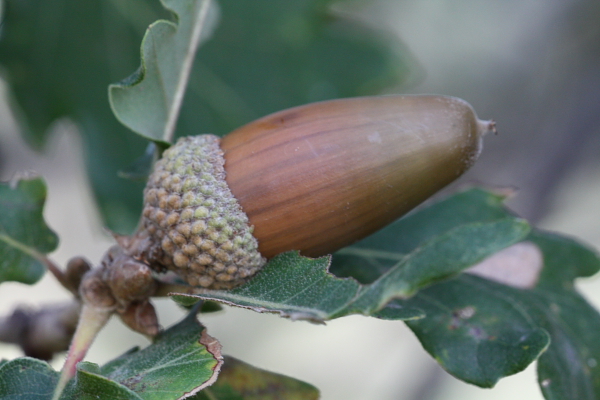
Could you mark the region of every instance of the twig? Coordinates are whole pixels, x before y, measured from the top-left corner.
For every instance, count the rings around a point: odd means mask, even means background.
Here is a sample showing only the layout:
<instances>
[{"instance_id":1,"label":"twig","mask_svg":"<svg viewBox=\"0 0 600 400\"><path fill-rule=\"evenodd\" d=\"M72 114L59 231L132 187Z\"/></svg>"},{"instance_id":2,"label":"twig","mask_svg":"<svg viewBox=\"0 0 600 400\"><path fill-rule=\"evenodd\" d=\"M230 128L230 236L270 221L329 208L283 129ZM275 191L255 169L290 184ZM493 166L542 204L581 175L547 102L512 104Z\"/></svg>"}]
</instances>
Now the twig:
<instances>
[{"instance_id":1,"label":"twig","mask_svg":"<svg viewBox=\"0 0 600 400\"><path fill-rule=\"evenodd\" d=\"M0 317L0 341L15 344L21 347L25 355L45 360L50 360L54 354L67 350L78 321L81 306L78 300L73 300L64 303L49 305L43 307L38 310L33 310L23 307L16 308L10 316Z\"/></svg>"}]
</instances>

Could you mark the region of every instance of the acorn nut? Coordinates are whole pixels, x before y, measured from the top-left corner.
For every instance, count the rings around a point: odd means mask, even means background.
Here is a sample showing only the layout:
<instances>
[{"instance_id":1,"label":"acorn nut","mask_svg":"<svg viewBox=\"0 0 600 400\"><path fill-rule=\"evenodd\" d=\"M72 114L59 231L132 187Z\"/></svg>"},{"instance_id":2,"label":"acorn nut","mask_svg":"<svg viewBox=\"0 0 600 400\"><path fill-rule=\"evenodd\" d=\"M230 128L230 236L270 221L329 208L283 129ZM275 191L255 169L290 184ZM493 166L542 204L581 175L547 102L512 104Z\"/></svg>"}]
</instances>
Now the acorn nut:
<instances>
[{"instance_id":1,"label":"acorn nut","mask_svg":"<svg viewBox=\"0 0 600 400\"><path fill-rule=\"evenodd\" d=\"M259 271L269 258L288 250L299 250L302 255L316 257L336 251L374 232L403 215L458 177L474 163L480 153L482 134L494 129L494 122L478 120L471 106L460 98L431 96L387 96L344 99L314 103L278 112L252 122L220 139L212 134L180 138L156 163L145 190L143 215L130 252L156 270L173 270L190 285L216 289L229 289L244 283Z\"/></svg>"}]
</instances>

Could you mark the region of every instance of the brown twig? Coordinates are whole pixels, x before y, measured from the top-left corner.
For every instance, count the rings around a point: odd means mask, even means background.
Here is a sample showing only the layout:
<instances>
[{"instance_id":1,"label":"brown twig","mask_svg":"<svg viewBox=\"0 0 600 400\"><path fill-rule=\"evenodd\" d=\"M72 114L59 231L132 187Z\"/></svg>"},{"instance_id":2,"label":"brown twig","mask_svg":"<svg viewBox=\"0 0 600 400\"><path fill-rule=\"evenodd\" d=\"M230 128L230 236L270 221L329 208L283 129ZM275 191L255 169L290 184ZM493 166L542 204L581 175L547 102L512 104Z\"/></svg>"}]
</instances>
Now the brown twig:
<instances>
[{"instance_id":1,"label":"brown twig","mask_svg":"<svg viewBox=\"0 0 600 400\"><path fill-rule=\"evenodd\" d=\"M0 317L0 341L15 344L21 347L25 355L48 361L57 353L67 350L79 318L80 302L75 299L67 302L45 306L37 310L21 307L16 308L10 316Z\"/></svg>"}]
</instances>

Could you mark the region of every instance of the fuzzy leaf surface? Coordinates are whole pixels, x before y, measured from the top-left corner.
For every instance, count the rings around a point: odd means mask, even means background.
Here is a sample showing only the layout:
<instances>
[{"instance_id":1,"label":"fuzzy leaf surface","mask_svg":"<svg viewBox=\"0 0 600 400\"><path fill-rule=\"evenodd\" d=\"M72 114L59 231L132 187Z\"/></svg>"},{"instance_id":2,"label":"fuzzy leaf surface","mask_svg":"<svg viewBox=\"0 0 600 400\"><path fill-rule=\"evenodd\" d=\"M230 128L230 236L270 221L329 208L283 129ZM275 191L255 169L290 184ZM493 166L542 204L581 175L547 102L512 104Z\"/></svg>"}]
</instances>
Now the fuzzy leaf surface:
<instances>
[{"instance_id":1,"label":"fuzzy leaf surface","mask_svg":"<svg viewBox=\"0 0 600 400\"><path fill-rule=\"evenodd\" d=\"M45 271L45 267L42 261L45 254L54 251L58 244L58 237L46 224L43 217L43 209L46 197L46 187L44 181L40 178L20 180L15 185L0 183L0 283L6 281L14 281L31 284L40 279Z\"/></svg>"},{"instance_id":2,"label":"fuzzy leaf surface","mask_svg":"<svg viewBox=\"0 0 600 400\"><path fill-rule=\"evenodd\" d=\"M78 123L82 135L84 156L94 195L106 225L115 232L130 234L135 228L141 213L143 182L123 179L118 175L144 153L148 141L132 133L116 120L107 101L107 86L131 74L140 64L140 43L148 25L154 21L171 17L158 1L123 0L115 1L91 0L65 0L61 2L5 0L0 43L0 61L24 135L34 147L40 148L46 143L48 127L57 119L67 117ZM393 52L391 42L379 32L342 17L332 15L328 8L334 1L309 0L285 1L274 0L252 1L223 0L219 2L221 10L221 23L210 40L198 52L177 126L177 135L195 135L203 133L224 134L251 120L283 108L329 98L374 94L386 87L400 83L407 75L410 57L407 51Z\"/></svg>"},{"instance_id":3,"label":"fuzzy leaf surface","mask_svg":"<svg viewBox=\"0 0 600 400\"><path fill-rule=\"evenodd\" d=\"M596 399L600 394L600 373L594 361L600 358L600 346L597 340L597 333L600 328L600 314L574 290L572 279L589 275L600 270L600 260L597 254L574 240L549 233L533 232L528 239L542 250L544 258L544 269L537 285L531 289L518 289L466 274L454 280L438 284L419 293L413 298L406 301L402 305L423 308L429 318L407 322L427 350L451 373L461 379L485 387L492 387L500 377L521 371L527 364L527 357L534 358L536 352L541 354L538 361L538 377L542 391L547 399Z\"/></svg>"},{"instance_id":4,"label":"fuzzy leaf surface","mask_svg":"<svg viewBox=\"0 0 600 400\"><path fill-rule=\"evenodd\" d=\"M89 362L78 363L76 377L69 382L60 400L161 400L165 398L179 398L187 393L194 393L213 383L218 375L222 362L219 342L207 335L204 327L198 322L193 311L183 320L159 335L153 344L141 350L135 348L101 367ZM60 373L53 370L48 363L27 357L23 357L10 361L1 361L0 366L0 399L30 399L51 400Z\"/></svg>"},{"instance_id":5,"label":"fuzzy leaf surface","mask_svg":"<svg viewBox=\"0 0 600 400\"><path fill-rule=\"evenodd\" d=\"M396 306L378 314L392 299L410 297L419 290L436 282L453 276L500 250L522 240L529 233L529 226L522 220L511 216L502 208L501 201L491 194L487 195L482 193L471 196L459 195L457 199L451 199L409 216L409 223L401 221L378 235L386 235L385 240L377 241L378 246L370 249L362 243L346 251L343 263L337 265L339 271L346 274L347 278L339 278L329 272L330 257L315 259L302 257L294 252L285 253L273 258L256 277L243 286L227 291L208 291L199 289L194 295L176 295L174 300L185 303L197 298L213 300L262 312L272 312L294 319L305 319L318 322L351 314L373 315L388 319L412 319L422 317L424 313L417 307ZM450 206L456 212L458 206L470 209L477 206L480 197L494 200L491 206L484 205L480 208L490 207L501 212L490 213L485 211L464 220L456 219L451 223L419 228L423 231L415 235L422 240L411 245L401 241L404 236L414 238L401 230L419 221L426 222L436 214ZM372 262L381 262L376 279L359 281L364 270L371 268ZM463 205L464 201L471 202L470 207Z\"/></svg>"},{"instance_id":6,"label":"fuzzy leaf surface","mask_svg":"<svg viewBox=\"0 0 600 400\"><path fill-rule=\"evenodd\" d=\"M55 371L45 362L33 358L23 357L9 361L0 364L0 398L14 400L50 400L59 377L59 373Z\"/></svg>"},{"instance_id":7,"label":"fuzzy leaf surface","mask_svg":"<svg viewBox=\"0 0 600 400\"><path fill-rule=\"evenodd\" d=\"M296 252L288 252L279 255L272 259L264 268L250 283L228 291L207 291L201 295L175 295L173 299L184 305L199 299L212 300L235 306L251 309L258 312L267 312L278 313L282 316L294 319L304 319L316 322L324 321L351 302L361 286L354 279L340 279L335 277L327 272L331 257L325 257L314 259L303 257Z\"/></svg>"},{"instance_id":8,"label":"fuzzy leaf surface","mask_svg":"<svg viewBox=\"0 0 600 400\"><path fill-rule=\"evenodd\" d=\"M189 400L276 400L280 399L293 400L317 400L319 396L319 391L311 385L301 381L282 375L259 369L232 357L226 357L223 366L216 383L200 392Z\"/></svg>"},{"instance_id":9,"label":"fuzzy leaf surface","mask_svg":"<svg viewBox=\"0 0 600 400\"><path fill-rule=\"evenodd\" d=\"M66 388L59 400L91 400L95 399L106 400L112 399L119 400L141 400L143 398L127 387L106 377L101 375L100 369L98 365L90 362L80 362L77 367L76 375L71 385Z\"/></svg>"},{"instance_id":10,"label":"fuzzy leaf surface","mask_svg":"<svg viewBox=\"0 0 600 400\"><path fill-rule=\"evenodd\" d=\"M206 40L216 25L217 18L216 3L210 0L162 0L163 6L175 14L177 23L165 20L156 21L148 29L142 41L141 50L142 58L140 67L137 72L119 84L110 85L109 90L110 104L115 115L123 124L139 134L151 140L162 142L170 142L172 138L198 46L202 40Z\"/></svg>"},{"instance_id":11,"label":"fuzzy leaf surface","mask_svg":"<svg viewBox=\"0 0 600 400\"><path fill-rule=\"evenodd\" d=\"M101 367L90 363L79 363L77 377L66 390L63 399L95 398L100 394L107 399L127 399L160 400L166 397L175 399L199 390L213 383L221 366L222 358L218 342L206 334L205 328L195 319L195 312L191 312L184 320L170 328L158 337L153 344L141 350L134 349Z\"/></svg>"}]
</instances>

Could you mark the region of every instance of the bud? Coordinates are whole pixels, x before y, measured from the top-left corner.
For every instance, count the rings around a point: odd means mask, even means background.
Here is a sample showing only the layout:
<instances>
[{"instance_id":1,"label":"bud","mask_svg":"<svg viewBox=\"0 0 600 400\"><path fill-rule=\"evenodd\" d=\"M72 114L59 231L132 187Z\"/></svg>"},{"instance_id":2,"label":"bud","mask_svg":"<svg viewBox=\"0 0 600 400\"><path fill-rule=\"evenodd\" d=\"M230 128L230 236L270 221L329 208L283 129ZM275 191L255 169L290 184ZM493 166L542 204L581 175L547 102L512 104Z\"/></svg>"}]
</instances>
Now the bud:
<instances>
[{"instance_id":1,"label":"bud","mask_svg":"<svg viewBox=\"0 0 600 400\"><path fill-rule=\"evenodd\" d=\"M142 301L130 303L126 309L122 312L119 315L122 321L133 330L150 337L154 337L160 332L160 327L155 309L151 302L146 299Z\"/></svg>"},{"instance_id":2,"label":"bud","mask_svg":"<svg viewBox=\"0 0 600 400\"><path fill-rule=\"evenodd\" d=\"M470 105L457 98L438 96L384 96L335 100L311 104L282 111L257 120L234 131L221 140L211 135L182 138L168 150L156 164L145 191L141 227L128 251L154 268L174 270L191 285L225 290L243 283L263 266L267 259L285 251L298 250L304 255L315 257L330 253L367 236L406 213L458 177L474 163L480 152L482 134L495 128L493 122L479 121Z\"/></svg>"}]
</instances>

